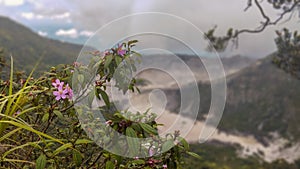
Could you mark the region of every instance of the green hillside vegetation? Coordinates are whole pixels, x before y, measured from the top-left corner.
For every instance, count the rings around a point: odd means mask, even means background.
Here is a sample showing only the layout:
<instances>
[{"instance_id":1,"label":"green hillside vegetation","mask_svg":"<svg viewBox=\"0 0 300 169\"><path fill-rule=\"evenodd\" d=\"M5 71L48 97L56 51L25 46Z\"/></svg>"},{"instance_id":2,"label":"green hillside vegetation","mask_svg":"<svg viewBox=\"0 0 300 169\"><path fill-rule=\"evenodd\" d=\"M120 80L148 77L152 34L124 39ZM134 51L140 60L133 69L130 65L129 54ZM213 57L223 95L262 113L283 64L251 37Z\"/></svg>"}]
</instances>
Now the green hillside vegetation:
<instances>
[{"instance_id":1,"label":"green hillside vegetation","mask_svg":"<svg viewBox=\"0 0 300 169\"><path fill-rule=\"evenodd\" d=\"M186 169L244 169L300 169L300 160L290 164L283 160L277 160L270 163L265 162L261 159L259 157L253 156L246 158L242 158L238 156L236 152L240 147L237 145L233 145L225 144L215 141L209 143L201 144L197 144L191 145L191 150L199 155L203 158L200 160L195 160L190 158L186 158Z\"/></svg>"},{"instance_id":2,"label":"green hillside vegetation","mask_svg":"<svg viewBox=\"0 0 300 169\"><path fill-rule=\"evenodd\" d=\"M231 133L241 134L252 134L258 139L263 142L263 137L268 137L271 132L277 132L282 136L291 140L298 141L300 138L300 103L300 80L291 76L272 63L272 55L256 62L255 64L227 77L227 99L224 112L218 129ZM198 85L201 97L200 102L200 108L198 116L198 120L203 120L204 115L207 114L210 106L210 89L210 84L208 83L199 82ZM178 102L176 108L170 109L173 112L178 112L180 107L180 90L166 90L167 94L175 97Z\"/></svg>"},{"instance_id":3,"label":"green hillside vegetation","mask_svg":"<svg viewBox=\"0 0 300 169\"><path fill-rule=\"evenodd\" d=\"M252 134L259 137L268 136L268 133L273 132L277 132L286 138L293 140L300 140L300 127L299 123L300 119L300 82L297 78L292 77L272 64L272 55L259 61L255 64L228 78L228 96L224 114L219 127L224 130L232 131L236 130L243 133Z\"/></svg>"},{"instance_id":4,"label":"green hillside vegetation","mask_svg":"<svg viewBox=\"0 0 300 169\"><path fill-rule=\"evenodd\" d=\"M16 67L20 70L24 70L30 72L35 64L41 59L38 70L48 70L49 66L54 66L60 64L66 64L73 63L76 59L82 47L82 46L49 39L40 36L24 26L13 21L8 18L0 17L0 47L4 48L6 58L9 58L11 54L14 58Z\"/></svg>"}]
</instances>

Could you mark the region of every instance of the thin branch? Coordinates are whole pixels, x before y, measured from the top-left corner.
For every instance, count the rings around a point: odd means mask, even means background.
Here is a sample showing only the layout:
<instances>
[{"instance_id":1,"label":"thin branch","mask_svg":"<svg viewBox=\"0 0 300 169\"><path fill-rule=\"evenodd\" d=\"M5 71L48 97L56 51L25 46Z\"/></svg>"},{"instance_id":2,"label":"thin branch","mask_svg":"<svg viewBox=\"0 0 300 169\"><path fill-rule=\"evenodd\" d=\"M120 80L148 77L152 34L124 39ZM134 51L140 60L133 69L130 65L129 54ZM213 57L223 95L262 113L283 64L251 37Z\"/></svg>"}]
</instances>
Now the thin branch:
<instances>
[{"instance_id":1,"label":"thin branch","mask_svg":"<svg viewBox=\"0 0 300 169\"><path fill-rule=\"evenodd\" d=\"M281 13L279 17L273 21L271 21L270 17L266 14L263 8L258 0L254 0L255 4L259 11L261 15L265 20L259 28L253 29L243 29L236 31L236 32L233 37L233 38L237 38L239 34L244 33L259 33L264 31L267 27L271 25L275 25L283 19L285 15L286 15L294 11L294 10L300 3L300 1L295 1L292 6L288 9ZM249 0L248 3L248 5L246 9L252 6L252 0Z\"/></svg>"},{"instance_id":2,"label":"thin branch","mask_svg":"<svg viewBox=\"0 0 300 169\"><path fill-rule=\"evenodd\" d=\"M264 19L266 19L266 23L268 23L269 20L270 22L270 18L265 14L264 10L260 4L261 3L257 1L259 0L254 0L255 3L260 12Z\"/></svg>"},{"instance_id":3,"label":"thin branch","mask_svg":"<svg viewBox=\"0 0 300 169\"><path fill-rule=\"evenodd\" d=\"M269 25L270 21L270 18L265 14L264 10L258 1L259 0L254 0L255 4L259 10L262 16L265 20L266 21L262 24L261 28L257 29L249 30L251 29L244 29L237 31L233 37L234 38L236 38L239 34L244 33L259 33L265 30L265 28Z\"/></svg>"},{"instance_id":4,"label":"thin branch","mask_svg":"<svg viewBox=\"0 0 300 169\"><path fill-rule=\"evenodd\" d=\"M248 2L247 6L244 10L245 13L252 5L252 0L248 0Z\"/></svg>"},{"instance_id":5,"label":"thin branch","mask_svg":"<svg viewBox=\"0 0 300 169\"><path fill-rule=\"evenodd\" d=\"M295 10L294 10L292 11L291 12L291 13L289 17L287 19L280 23L281 24L279 25L284 24L292 19L293 16L295 12Z\"/></svg>"},{"instance_id":6,"label":"thin branch","mask_svg":"<svg viewBox=\"0 0 300 169\"><path fill-rule=\"evenodd\" d=\"M285 15L291 12L299 5L300 1L295 1L293 5L288 9L286 10L282 13L281 14L274 22L273 22L269 24L275 25L281 20L282 20Z\"/></svg>"}]
</instances>

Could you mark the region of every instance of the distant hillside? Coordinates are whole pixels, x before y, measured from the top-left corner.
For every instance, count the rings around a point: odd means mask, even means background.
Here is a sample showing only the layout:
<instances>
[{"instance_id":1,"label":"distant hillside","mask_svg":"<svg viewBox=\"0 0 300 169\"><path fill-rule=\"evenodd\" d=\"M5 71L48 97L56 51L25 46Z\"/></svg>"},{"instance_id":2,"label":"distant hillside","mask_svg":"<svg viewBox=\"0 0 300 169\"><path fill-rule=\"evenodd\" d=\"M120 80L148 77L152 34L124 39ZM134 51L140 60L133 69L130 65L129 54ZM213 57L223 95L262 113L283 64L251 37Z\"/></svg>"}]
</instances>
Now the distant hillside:
<instances>
[{"instance_id":1,"label":"distant hillside","mask_svg":"<svg viewBox=\"0 0 300 169\"><path fill-rule=\"evenodd\" d=\"M83 46L67 43L65 43L55 40L48 39L40 36L22 25L15 22L8 18L0 17L0 47L3 47L5 50L5 56L8 57L11 55L14 57L15 63L19 69L24 70L30 71L40 58L42 59L38 69L47 70L48 67L53 66L58 64L73 63L76 59L82 47Z\"/></svg>"},{"instance_id":2,"label":"distant hillside","mask_svg":"<svg viewBox=\"0 0 300 169\"><path fill-rule=\"evenodd\" d=\"M276 132L280 134L280 135L293 140L300 140L300 81L286 73L272 64L272 59L270 55L269 57L260 60L250 66L243 69L227 77L227 100L224 113L222 119L218 128L224 131L243 134L252 134L263 142L262 138L271 138L269 133ZM197 118L203 120L204 115L207 114L210 104L210 84L201 82L198 85L201 97L200 102L200 110ZM167 109L168 109L172 112L178 112L180 105L180 91L176 89L171 90L164 90L168 95L172 96L172 100L176 100L176 103L168 103ZM234 64L234 59L232 59L230 64Z\"/></svg>"},{"instance_id":3,"label":"distant hillside","mask_svg":"<svg viewBox=\"0 0 300 169\"><path fill-rule=\"evenodd\" d=\"M277 132L286 137L287 138L299 140L300 136L300 80L292 77L272 64L272 57L271 56L260 60L251 66L235 74L228 78L228 85L227 106L226 104L224 115L220 125L222 129L232 131L236 130L240 132L252 134L262 137L266 137L271 132Z\"/></svg>"}]
</instances>

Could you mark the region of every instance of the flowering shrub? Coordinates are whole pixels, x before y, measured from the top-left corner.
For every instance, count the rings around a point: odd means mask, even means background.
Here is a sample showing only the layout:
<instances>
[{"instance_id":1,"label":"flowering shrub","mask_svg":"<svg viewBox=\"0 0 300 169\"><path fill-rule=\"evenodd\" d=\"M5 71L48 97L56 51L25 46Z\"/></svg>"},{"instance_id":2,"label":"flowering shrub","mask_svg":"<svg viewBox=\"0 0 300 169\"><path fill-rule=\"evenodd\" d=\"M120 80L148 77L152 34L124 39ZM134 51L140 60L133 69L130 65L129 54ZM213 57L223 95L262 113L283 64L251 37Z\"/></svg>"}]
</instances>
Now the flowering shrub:
<instances>
[{"instance_id":1,"label":"flowering shrub","mask_svg":"<svg viewBox=\"0 0 300 169\"><path fill-rule=\"evenodd\" d=\"M168 135L166 139L159 138L157 131L157 125L155 121L155 115L147 112L143 113L134 114L135 120L126 118L134 115L130 112L116 110L110 101L106 92L106 84L109 83L117 68L123 61L130 61L132 54L136 54L131 49L137 41L130 41L104 52L91 52L93 59L90 65L83 65L77 62L72 65L59 65L50 69L50 71L37 78L27 77L17 77L13 76L13 64L11 64L10 80L0 79L0 166L6 168L67 168L104 168L108 169L121 168L181 168L184 163L182 160L182 154L189 154L198 158L196 154L188 152L189 146L187 142L179 136L179 132ZM137 148L144 149L147 154L142 154L144 158L136 157L128 158L115 154L111 153L97 145L89 138L99 137L100 140L105 140L105 130L112 130L129 137L123 145L129 147L123 151L126 153L141 153ZM93 84L93 95L99 100L103 100L106 104L99 108L103 113L105 119L98 118L94 118L93 113L84 109L75 109L74 105L81 97L75 91L84 89L88 83L84 83L92 79L94 80ZM129 85L124 85L126 76L120 75L122 80L117 82L116 86L125 93L129 90L134 91L139 91L135 86L135 79L130 79ZM148 138L154 138L152 142L139 145L135 144L130 138ZM111 146L117 149L122 149L122 145L102 142L107 146ZM91 78L94 70L98 78L96 79ZM77 79L71 79L72 75L76 75ZM88 119L88 121L79 121L79 119ZM81 85L73 85L74 88L71 87L72 83ZM133 69L135 65L130 62Z\"/></svg>"}]
</instances>

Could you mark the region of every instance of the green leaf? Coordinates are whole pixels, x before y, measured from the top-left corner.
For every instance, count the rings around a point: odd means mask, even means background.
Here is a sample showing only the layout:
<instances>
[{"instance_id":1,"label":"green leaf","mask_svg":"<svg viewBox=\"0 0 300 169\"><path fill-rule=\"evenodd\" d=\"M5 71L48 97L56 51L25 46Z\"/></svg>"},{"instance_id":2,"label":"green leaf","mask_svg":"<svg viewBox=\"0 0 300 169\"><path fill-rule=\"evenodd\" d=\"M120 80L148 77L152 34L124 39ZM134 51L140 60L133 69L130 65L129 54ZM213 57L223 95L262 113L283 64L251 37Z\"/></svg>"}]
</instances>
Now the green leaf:
<instances>
[{"instance_id":1,"label":"green leaf","mask_svg":"<svg viewBox=\"0 0 300 169\"><path fill-rule=\"evenodd\" d=\"M115 59L117 65L118 65L122 62L122 58L120 56L116 56Z\"/></svg>"},{"instance_id":2,"label":"green leaf","mask_svg":"<svg viewBox=\"0 0 300 169\"><path fill-rule=\"evenodd\" d=\"M99 95L99 93L100 87L97 87L95 91L94 89L95 93L95 97L96 96L98 100L102 100L101 99Z\"/></svg>"},{"instance_id":3,"label":"green leaf","mask_svg":"<svg viewBox=\"0 0 300 169\"><path fill-rule=\"evenodd\" d=\"M107 161L105 167L105 169L114 169L114 165L113 162L109 161Z\"/></svg>"},{"instance_id":4,"label":"green leaf","mask_svg":"<svg viewBox=\"0 0 300 169\"><path fill-rule=\"evenodd\" d=\"M135 123L131 125L131 129L132 128L137 132L142 132L142 128L137 124ZM134 119L133 121L135 121Z\"/></svg>"},{"instance_id":5,"label":"green leaf","mask_svg":"<svg viewBox=\"0 0 300 169\"><path fill-rule=\"evenodd\" d=\"M9 87L9 93L8 93L10 97L12 95L13 87L13 58L11 55L11 63L10 76L10 80L9 84L10 82Z\"/></svg>"},{"instance_id":6,"label":"green leaf","mask_svg":"<svg viewBox=\"0 0 300 169\"><path fill-rule=\"evenodd\" d=\"M115 165L120 166L122 164L124 157L117 155L112 155L113 157L113 159L117 160L117 164Z\"/></svg>"},{"instance_id":7,"label":"green leaf","mask_svg":"<svg viewBox=\"0 0 300 169\"><path fill-rule=\"evenodd\" d=\"M55 110L52 112L56 115L58 115L56 116L60 119L63 119L64 118L62 113L60 111L56 110Z\"/></svg>"},{"instance_id":8,"label":"green leaf","mask_svg":"<svg viewBox=\"0 0 300 169\"><path fill-rule=\"evenodd\" d=\"M81 85L84 81L84 75L80 74L79 74L77 78L79 83L81 83Z\"/></svg>"},{"instance_id":9,"label":"green leaf","mask_svg":"<svg viewBox=\"0 0 300 169\"><path fill-rule=\"evenodd\" d=\"M93 90L89 92L87 100L90 107L92 105L95 95L95 91L94 90L96 89L93 89Z\"/></svg>"},{"instance_id":10,"label":"green leaf","mask_svg":"<svg viewBox=\"0 0 300 169\"><path fill-rule=\"evenodd\" d=\"M45 113L42 118L42 122L44 122L48 121L49 117L49 113Z\"/></svg>"},{"instance_id":11,"label":"green leaf","mask_svg":"<svg viewBox=\"0 0 300 169\"><path fill-rule=\"evenodd\" d=\"M128 144L129 149L129 153L133 156L138 156L139 150L139 138L138 140L136 132L130 127L127 127L126 130L126 136L128 137L126 137Z\"/></svg>"},{"instance_id":12,"label":"green leaf","mask_svg":"<svg viewBox=\"0 0 300 169\"><path fill-rule=\"evenodd\" d=\"M58 154L64 150L69 148L73 146L72 145L71 143L66 143L68 144L65 144L56 149L53 153L53 157L54 156Z\"/></svg>"},{"instance_id":13,"label":"green leaf","mask_svg":"<svg viewBox=\"0 0 300 169\"><path fill-rule=\"evenodd\" d=\"M30 126L26 124L23 124L19 122L9 121L1 121L0 119L0 123L8 124L13 125L17 127L22 128L29 131L34 133L40 136L42 136L52 140L61 144L65 144L63 142L58 139L55 138L42 132L38 131L34 129Z\"/></svg>"},{"instance_id":14,"label":"green leaf","mask_svg":"<svg viewBox=\"0 0 300 169\"><path fill-rule=\"evenodd\" d=\"M73 150L73 160L77 167L79 167L82 163L82 155L77 151Z\"/></svg>"},{"instance_id":15,"label":"green leaf","mask_svg":"<svg viewBox=\"0 0 300 169\"><path fill-rule=\"evenodd\" d=\"M189 144L184 138L180 137L179 138L180 142L183 146L185 150L189 150Z\"/></svg>"},{"instance_id":16,"label":"green leaf","mask_svg":"<svg viewBox=\"0 0 300 169\"><path fill-rule=\"evenodd\" d=\"M104 66L105 69L109 66L113 58L113 55L110 55L106 56L106 58Z\"/></svg>"},{"instance_id":17,"label":"green leaf","mask_svg":"<svg viewBox=\"0 0 300 169\"><path fill-rule=\"evenodd\" d=\"M86 144L93 143L93 141L86 139L78 139L78 141L77 139L75 143L76 145L81 144Z\"/></svg>"},{"instance_id":18,"label":"green leaf","mask_svg":"<svg viewBox=\"0 0 300 169\"><path fill-rule=\"evenodd\" d=\"M106 92L101 89L98 89L100 94L106 105L106 106L110 107L110 103L109 98Z\"/></svg>"},{"instance_id":19,"label":"green leaf","mask_svg":"<svg viewBox=\"0 0 300 169\"><path fill-rule=\"evenodd\" d=\"M141 94L141 92L139 88L137 87L135 87L138 93Z\"/></svg>"},{"instance_id":20,"label":"green leaf","mask_svg":"<svg viewBox=\"0 0 300 169\"><path fill-rule=\"evenodd\" d=\"M46 156L43 154L41 154L36 161L36 169L44 169L46 165Z\"/></svg>"},{"instance_id":21,"label":"green leaf","mask_svg":"<svg viewBox=\"0 0 300 169\"><path fill-rule=\"evenodd\" d=\"M135 164L141 165L145 164L145 161L143 160L133 160L132 163Z\"/></svg>"},{"instance_id":22,"label":"green leaf","mask_svg":"<svg viewBox=\"0 0 300 169\"><path fill-rule=\"evenodd\" d=\"M191 152L187 152L187 154L201 160L202 159L198 154Z\"/></svg>"},{"instance_id":23,"label":"green leaf","mask_svg":"<svg viewBox=\"0 0 300 169\"><path fill-rule=\"evenodd\" d=\"M132 46L130 45L137 43L139 41L137 40L132 40L128 42L128 46Z\"/></svg>"},{"instance_id":24,"label":"green leaf","mask_svg":"<svg viewBox=\"0 0 300 169\"><path fill-rule=\"evenodd\" d=\"M167 140L167 141L163 143L162 148L162 152L166 152L171 149L171 148L175 146L173 140Z\"/></svg>"},{"instance_id":25,"label":"green leaf","mask_svg":"<svg viewBox=\"0 0 300 169\"><path fill-rule=\"evenodd\" d=\"M1 142L6 139L8 138L23 128L15 128L17 129L13 130L6 134L0 137L0 142Z\"/></svg>"},{"instance_id":26,"label":"green leaf","mask_svg":"<svg viewBox=\"0 0 300 169\"><path fill-rule=\"evenodd\" d=\"M145 131L150 134L158 135L158 133L156 129L155 129L151 126L145 123L139 123L139 124L143 129Z\"/></svg>"}]
</instances>

